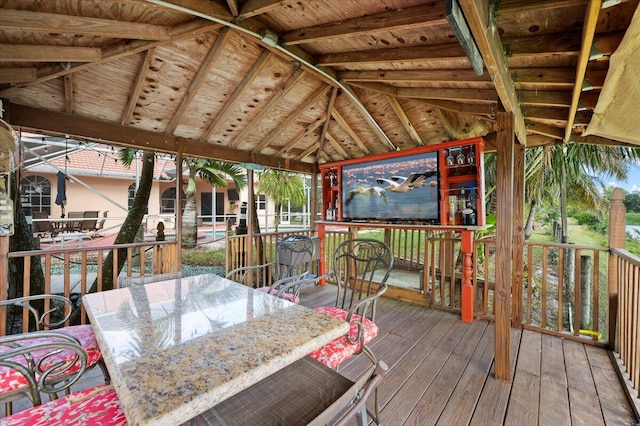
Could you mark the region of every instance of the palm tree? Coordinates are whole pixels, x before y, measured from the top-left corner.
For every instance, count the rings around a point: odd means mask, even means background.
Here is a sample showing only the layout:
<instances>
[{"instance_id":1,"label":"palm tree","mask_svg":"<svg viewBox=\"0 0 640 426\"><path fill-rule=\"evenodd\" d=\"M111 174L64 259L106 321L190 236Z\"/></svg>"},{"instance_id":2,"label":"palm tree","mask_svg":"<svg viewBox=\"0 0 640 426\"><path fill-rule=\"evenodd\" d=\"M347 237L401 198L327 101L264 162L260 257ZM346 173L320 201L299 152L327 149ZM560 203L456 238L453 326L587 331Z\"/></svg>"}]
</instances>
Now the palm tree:
<instances>
[{"instance_id":1,"label":"palm tree","mask_svg":"<svg viewBox=\"0 0 640 426\"><path fill-rule=\"evenodd\" d=\"M246 176L243 169L236 164L208 159L194 158L186 158L185 162L189 172L189 178L187 188L185 192L186 203L182 219L182 247L187 248L192 248L196 246L197 239L196 196L196 176L197 176L217 187L227 187L227 178L229 178L234 182L238 190L242 190L247 185Z\"/></svg>"},{"instance_id":2,"label":"palm tree","mask_svg":"<svg viewBox=\"0 0 640 426\"><path fill-rule=\"evenodd\" d=\"M142 170L138 186L132 206L127 215L116 237L114 244L125 244L134 242L139 230L147 208L153 180L155 160L155 153L144 151L142 158ZM103 263L102 286L102 290L108 290L113 288L114 275L113 264L113 251L110 251L107 257ZM119 156L121 161L125 166L130 167L136 155L136 151L132 149L119 150ZM127 258L126 253L126 249L119 249L117 269L116 277L121 270ZM95 292L97 289L97 278L90 288L89 292Z\"/></svg>"},{"instance_id":3,"label":"palm tree","mask_svg":"<svg viewBox=\"0 0 640 426\"><path fill-rule=\"evenodd\" d=\"M525 228L525 239L531 235L534 217L537 208L543 200L562 210L563 235L567 236L566 204L562 202L564 190L567 195L567 203L574 203L596 211L602 211L605 206L605 200L602 195L606 186L604 181L612 177L619 180L625 180L629 169L640 157L640 149L571 143L527 149L525 153L525 202L530 206ZM487 185L487 199L495 187L495 156L491 155L486 158L485 166Z\"/></svg>"},{"instance_id":4,"label":"palm tree","mask_svg":"<svg viewBox=\"0 0 640 426\"><path fill-rule=\"evenodd\" d=\"M276 216L274 221L276 232L280 223L282 206L288 201L292 206L297 207L304 205L306 198L303 181L299 175L285 171L272 169L266 169L258 175L259 190L275 202L275 212Z\"/></svg>"}]
</instances>

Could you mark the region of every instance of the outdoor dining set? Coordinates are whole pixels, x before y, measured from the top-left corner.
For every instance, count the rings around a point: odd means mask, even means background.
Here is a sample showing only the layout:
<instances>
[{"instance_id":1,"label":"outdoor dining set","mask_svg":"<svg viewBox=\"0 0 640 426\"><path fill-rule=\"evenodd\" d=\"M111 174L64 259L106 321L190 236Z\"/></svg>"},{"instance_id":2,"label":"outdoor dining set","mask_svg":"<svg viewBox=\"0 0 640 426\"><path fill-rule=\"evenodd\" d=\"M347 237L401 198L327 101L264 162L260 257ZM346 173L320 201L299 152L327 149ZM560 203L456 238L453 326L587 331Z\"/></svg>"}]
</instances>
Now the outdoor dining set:
<instances>
[{"instance_id":1,"label":"outdoor dining set","mask_svg":"<svg viewBox=\"0 0 640 426\"><path fill-rule=\"evenodd\" d=\"M32 214L32 228L33 234L40 238L50 237L52 238L61 233L87 233L90 238L97 237L103 228L109 211L104 211L101 217L98 211L72 211L67 214L66 218L50 218L46 212L40 211L34 211Z\"/></svg>"},{"instance_id":2,"label":"outdoor dining set","mask_svg":"<svg viewBox=\"0 0 640 426\"><path fill-rule=\"evenodd\" d=\"M287 424L345 424L356 419L358 424L380 423L377 388L388 368L367 345L380 333L375 321L377 299L387 290L386 281L394 263L390 248L383 242L369 239L350 239L338 245L331 260L331 273L320 277L314 270L316 244L309 236L293 236L278 241L274 262L232 270L224 277L211 274L184 277L175 274L121 278L115 290L86 294L81 299L91 325L68 325L76 306L61 295L30 296L0 301L0 311L15 309L24 321L32 320L32 331L0 337L0 401L4 401L6 413L0 424L202 425ZM302 289L327 282L337 285L336 304L312 309L299 304ZM371 362L365 373L353 381L339 374L341 363L363 352ZM103 373L104 385L75 390L84 371L98 367ZM13 414L12 401L26 395L33 407Z\"/></svg>"}]
</instances>

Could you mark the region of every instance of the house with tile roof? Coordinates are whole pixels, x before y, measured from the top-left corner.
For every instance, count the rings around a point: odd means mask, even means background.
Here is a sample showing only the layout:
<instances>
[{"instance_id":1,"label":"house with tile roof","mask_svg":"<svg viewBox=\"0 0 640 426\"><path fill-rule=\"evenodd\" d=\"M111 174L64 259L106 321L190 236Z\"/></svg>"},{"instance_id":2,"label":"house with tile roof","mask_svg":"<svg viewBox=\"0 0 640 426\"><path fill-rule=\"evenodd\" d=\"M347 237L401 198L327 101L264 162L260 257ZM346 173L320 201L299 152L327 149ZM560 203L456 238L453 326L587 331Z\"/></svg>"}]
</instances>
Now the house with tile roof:
<instances>
[{"instance_id":1,"label":"house with tile roof","mask_svg":"<svg viewBox=\"0 0 640 426\"><path fill-rule=\"evenodd\" d=\"M115 233L124 220L132 204L142 166L142 156L138 155L129 168L120 161L118 151L112 147L95 143L38 135L23 135L22 139L25 147L23 158L23 173L20 177L20 191L23 201L31 205L32 212L45 212L51 219L68 218L70 212L99 211L99 217L107 216L105 227ZM156 157L153 182L144 227L145 233L154 233L160 220L164 222L165 229L170 230L175 227L176 189L176 166L174 157L160 154ZM240 196L231 180L226 188L213 188L211 184L198 178L196 202L199 222L213 224L213 211L220 228L230 219L235 224ZM58 191L58 173L66 176L65 183L66 202L60 206L56 202ZM182 180L186 186L186 177Z\"/></svg>"}]
</instances>

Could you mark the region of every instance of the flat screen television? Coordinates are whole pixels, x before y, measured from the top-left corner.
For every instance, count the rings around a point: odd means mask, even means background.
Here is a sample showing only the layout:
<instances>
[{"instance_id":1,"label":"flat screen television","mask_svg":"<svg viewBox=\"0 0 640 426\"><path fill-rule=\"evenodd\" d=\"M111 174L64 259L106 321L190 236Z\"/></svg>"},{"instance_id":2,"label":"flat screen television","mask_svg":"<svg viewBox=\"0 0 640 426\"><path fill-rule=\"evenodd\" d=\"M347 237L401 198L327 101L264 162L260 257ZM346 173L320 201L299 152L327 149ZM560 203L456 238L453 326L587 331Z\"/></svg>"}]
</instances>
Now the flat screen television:
<instances>
[{"instance_id":1,"label":"flat screen television","mask_svg":"<svg viewBox=\"0 0 640 426\"><path fill-rule=\"evenodd\" d=\"M439 223L438 151L368 161L342 166L342 220L377 220L431 223Z\"/></svg>"}]
</instances>

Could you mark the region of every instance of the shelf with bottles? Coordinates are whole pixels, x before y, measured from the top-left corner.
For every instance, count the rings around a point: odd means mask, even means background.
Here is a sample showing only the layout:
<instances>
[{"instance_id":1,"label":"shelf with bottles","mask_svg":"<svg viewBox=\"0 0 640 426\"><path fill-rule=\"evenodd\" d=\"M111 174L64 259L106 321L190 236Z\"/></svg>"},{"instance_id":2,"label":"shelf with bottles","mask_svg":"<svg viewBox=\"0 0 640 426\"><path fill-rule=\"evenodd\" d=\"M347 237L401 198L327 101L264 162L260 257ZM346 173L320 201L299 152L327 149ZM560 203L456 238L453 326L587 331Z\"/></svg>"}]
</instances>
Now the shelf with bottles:
<instances>
[{"instance_id":1,"label":"shelf with bottles","mask_svg":"<svg viewBox=\"0 0 640 426\"><path fill-rule=\"evenodd\" d=\"M321 169L322 185L322 202L323 210L322 212L323 220L330 221L335 221L340 220L340 209L339 205L340 195L340 172L339 168L332 168Z\"/></svg>"},{"instance_id":2,"label":"shelf with bottles","mask_svg":"<svg viewBox=\"0 0 640 426\"><path fill-rule=\"evenodd\" d=\"M481 225L483 221L482 216L478 213L483 211L477 191L477 187L474 181L468 181L463 183L453 185L447 189L445 209L445 216L447 221L446 225L463 225L470 226Z\"/></svg>"}]
</instances>

